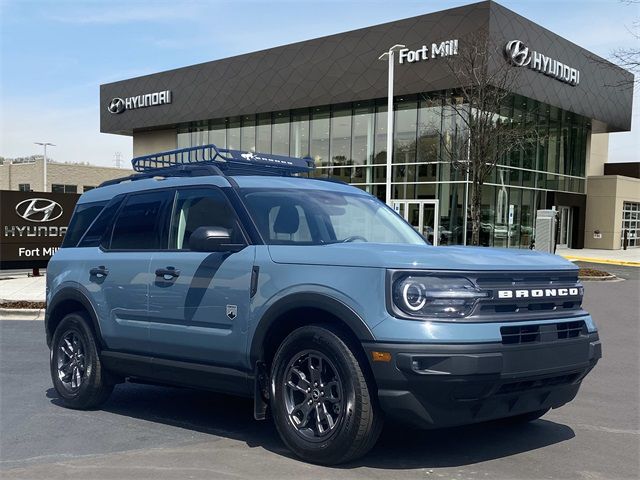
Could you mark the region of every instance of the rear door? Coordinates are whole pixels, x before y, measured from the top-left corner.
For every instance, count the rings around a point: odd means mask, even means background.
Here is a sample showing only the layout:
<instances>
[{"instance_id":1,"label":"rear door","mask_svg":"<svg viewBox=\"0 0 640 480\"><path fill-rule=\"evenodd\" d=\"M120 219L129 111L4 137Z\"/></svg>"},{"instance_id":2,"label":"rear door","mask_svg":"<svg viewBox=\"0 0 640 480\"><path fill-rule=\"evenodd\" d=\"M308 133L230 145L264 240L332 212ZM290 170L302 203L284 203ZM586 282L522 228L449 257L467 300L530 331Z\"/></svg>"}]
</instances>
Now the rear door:
<instances>
[{"instance_id":1,"label":"rear door","mask_svg":"<svg viewBox=\"0 0 640 480\"><path fill-rule=\"evenodd\" d=\"M168 239L168 221L173 192L169 190L159 190L137 193L128 195L121 200L113 214L115 218L102 234L99 245L92 236L91 228L82 242L86 243L94 241L96 245L85 263L84 284L92 299L98 314L103 338L110 349L135 353L147 353L149 340L148 307L149 263L154 252L166 247Z\"/></svg>"},{"instance_id":2,"label":"rear door","mask_svg":"<svg viewBox=\"0 0 640 480\"><path fill-rule=\"evenodd\" d=\"M214 186L202 186L177 189L170 225L169 249L153 253L150 265L149 305L150 347L154 356L178 359L229 367L243 367L250 284L255 252L255 247L247 244L247 239L233 208L222 189ZM189 237L197 228L203 226L227 228L231 233L232 243L248 245L239 252L197 252L189 250Z\"/></svg>"}]
</instances>

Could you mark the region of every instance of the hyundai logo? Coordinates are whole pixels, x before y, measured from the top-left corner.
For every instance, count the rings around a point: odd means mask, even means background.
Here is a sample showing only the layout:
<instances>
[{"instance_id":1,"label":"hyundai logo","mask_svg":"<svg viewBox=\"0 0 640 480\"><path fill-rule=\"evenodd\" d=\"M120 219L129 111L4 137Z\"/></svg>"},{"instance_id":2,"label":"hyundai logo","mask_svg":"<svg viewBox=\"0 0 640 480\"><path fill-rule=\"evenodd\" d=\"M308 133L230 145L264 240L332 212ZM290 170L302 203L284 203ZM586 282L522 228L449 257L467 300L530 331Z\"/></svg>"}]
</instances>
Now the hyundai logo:
<instances>
[{"instance_id":1,"label":"hyundai logo","mask_svg":"<svg viewBox=\"0 0 640 480\"><path fill-rule=\"evenodd\" d=\"M528 47L527 47L519 40L511 40L506 44L505 48L505 52L508 59L513 65L520 67L529 65L531 61L531 54Z\"/></svg>"},{"instance_id":2,"label":"hyundai logo","mask_svg":"<svg viewBox=\"0 0 640 480\"><path fill-rule=\"evenodd\" d=\"M33 198L24 200L16 205L15 210L18 216L28 221L41 223L55 220L62 216L63 212L62 206L55 201L43 198Z\"/></svg>"},{"instance_id":3,"label":"hyundai logo","mask_svg":"<svg viewBox=\"0 0 640 480\"><path fill-rule=\"evenodd\" d=\"M122 113L125 109L125 101L121 98L113 98L110 102L107 108L110 113L114 114L118 114Z\"/></svg>"}]
</instances>

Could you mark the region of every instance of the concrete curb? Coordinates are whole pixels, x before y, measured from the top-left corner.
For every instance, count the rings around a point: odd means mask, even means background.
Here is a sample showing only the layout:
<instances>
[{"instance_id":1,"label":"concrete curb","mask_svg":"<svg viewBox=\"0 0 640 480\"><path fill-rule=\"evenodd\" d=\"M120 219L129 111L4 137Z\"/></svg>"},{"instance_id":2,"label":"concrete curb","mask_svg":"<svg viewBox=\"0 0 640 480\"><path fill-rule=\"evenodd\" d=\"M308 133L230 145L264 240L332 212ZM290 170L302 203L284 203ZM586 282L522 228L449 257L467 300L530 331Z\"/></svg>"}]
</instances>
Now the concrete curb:
<instances>
[{"instance_id":1,"label":"concrete curb","mask_svg":"<svg viewBox=\"0 0 640 480\"><path fill-rule=\"evenodd\" d=\"M579 280L584 281L602 281L619 280L617 279L619 278L614 275L609 275L605 276L578 276Z\"/></svg>"},{"instance_id":2,"label":"concrete curb","mask_svg":"<svg viewBox=\"0 0 640 480\"><path fill-rule=\"evenodd\" d=\"M597 258L583 257L568 255L567 256L561 255L564 258L573 261L578 261L592 263L609 264L613 265L626 266L640 267L640 262L630 261L613 260Z\"/></svg>"},{"instance_id":3,"label":"concrete curb","mask_svg":"<svg viewBox=\"0 0 640 480\"><path fill-rule=\"evenodd\" d=\"M4 308L0 308L0 320L44 320L45 309L24 309Z\"/></svg>"}]
</instances>

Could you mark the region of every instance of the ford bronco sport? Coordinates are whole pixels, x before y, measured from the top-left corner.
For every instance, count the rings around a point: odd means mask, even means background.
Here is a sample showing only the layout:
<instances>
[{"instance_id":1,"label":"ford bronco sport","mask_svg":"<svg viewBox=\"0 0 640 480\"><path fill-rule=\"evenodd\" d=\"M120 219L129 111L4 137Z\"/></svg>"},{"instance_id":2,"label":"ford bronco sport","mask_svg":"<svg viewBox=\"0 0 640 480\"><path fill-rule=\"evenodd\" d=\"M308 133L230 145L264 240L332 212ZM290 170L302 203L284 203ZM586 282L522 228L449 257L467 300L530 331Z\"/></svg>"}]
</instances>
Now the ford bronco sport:
<instances>
[{"instance_id":1,"label":"ford bronco sport","mask_svg":"<svg viewBox=\"0 0 640 480\"><path fill-rule=\"evenodd\" d=\"M602 355L596 327L590 315L581 308L583 292L575 266L560 257L531 251L464 247L433 247L394 211L369 194L347 184L298 176L313 169L311 160L225 150L209 145L138 157L132 161L138 174L105 183L80 197L62 247L48 264L46 326L53 385L67 407L86 410L103 404L117 383L138 381L207 389L254 398L254 418L272 417L285 444L300 458L325 465L346 462L366 453L377 441L385 417L423 428L436 428L507 418L515 422L530 421L574 399L582 380Z\"/></svg>"}]
</instances>

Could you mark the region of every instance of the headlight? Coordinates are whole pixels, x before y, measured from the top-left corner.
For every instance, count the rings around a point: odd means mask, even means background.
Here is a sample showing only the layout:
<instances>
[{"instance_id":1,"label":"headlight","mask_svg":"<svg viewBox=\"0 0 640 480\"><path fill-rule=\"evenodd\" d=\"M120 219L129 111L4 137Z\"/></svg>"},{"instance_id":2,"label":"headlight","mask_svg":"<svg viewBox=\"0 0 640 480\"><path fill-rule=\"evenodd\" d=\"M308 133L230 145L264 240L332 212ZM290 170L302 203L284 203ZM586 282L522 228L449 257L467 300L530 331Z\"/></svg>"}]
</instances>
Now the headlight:
<instances>
[{"instance_id":1,"label":"headlight","mask_svg":"<svg viewBox=\"0 0 640 480\"><path fill-rule=\"evenodd\" d=\"M464 317L470 314L478 298L488 297L488 293L480 290L469 280L463 277L438 276L414 274L398 276L393 283L392 290L393 303L403 314L414 317L450 318L454 319Z\"/></svg>"}]
</instances>

